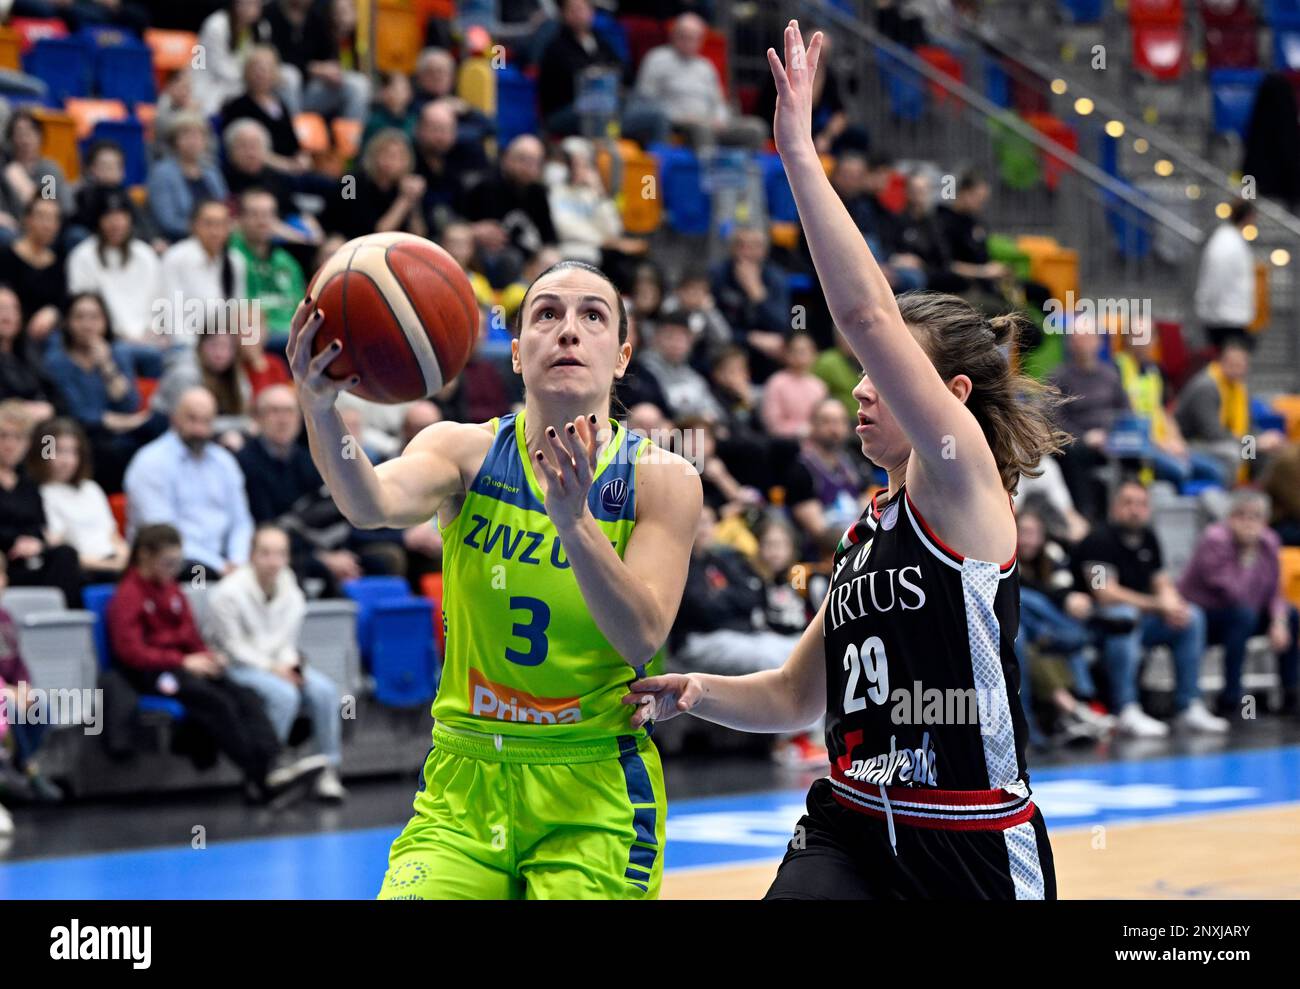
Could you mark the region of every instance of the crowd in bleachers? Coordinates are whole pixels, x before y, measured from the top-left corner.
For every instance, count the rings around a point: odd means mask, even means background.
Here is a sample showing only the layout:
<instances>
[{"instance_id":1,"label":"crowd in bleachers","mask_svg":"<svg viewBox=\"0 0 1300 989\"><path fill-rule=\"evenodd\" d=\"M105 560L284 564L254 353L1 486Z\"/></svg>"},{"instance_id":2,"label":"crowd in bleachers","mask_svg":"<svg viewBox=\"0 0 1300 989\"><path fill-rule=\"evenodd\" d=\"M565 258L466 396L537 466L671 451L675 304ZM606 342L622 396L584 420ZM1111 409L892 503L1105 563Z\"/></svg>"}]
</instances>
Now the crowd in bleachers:
<instances>
[{"instance_id":1,"label":"crowd in bleachers","mask_svg":"<svg viewBox=\"0 0 1300 989\"><path fill-rule=\"evenodd\" d=\"M729 225L723 255L706 265L697 253L668 262L630 198L609 187L610 159L738 147L753 162L770 155L770 99L751 115L732 109L715 62L717 36L693 4L671 22L624 18L660 44L629 46L630 28L584 0L565 0L513 43L511 68L535 83L535 132L507 132L520 108L473 102L484 43L471 32L453 53L445 23L428 22L432 41L408 69L364 76L349 0L237 0L207 17L198 35L207 62L161 78L141 174L131 175L131 152L104 136L85 143L74 179L50 156L49 114L11 93L0 167L0 538L10 587L58 587L68 606L101 611L118 688L178 705L244 773L250 797L264 800L310 772L322 799L342 799L336 684L296 650L305 601L347 595L360 578L391 578L435 599L442 543L434 525L360 531L338 513L310 457L283 352L291 316L316 265L347 238L396 229L433 238L465 267L483 310L478 345L464 373L431 399L393 407L340 398L347 428L372 460L395 456L420 429L441 419L485 421L519 404L521 384L508 368L508 326L531 278L563 256L599 263L627 296L634 358L618 389L619 414L651 437L687 436L703 478L706 506L670 651L676 664L736 673L780 664L818 606L834 546L884 480L852 440L859 366L827 319L800 235L786 223ZM1135 324L1119 336L1082 318L1069 320L1066 353L1036 361L1037 372L1071 397L1060 422L1076 441L1020 491L1023 688L1039 742L1168 731L1139 701L1144 650L1160 642L1173 649L1178 721L1192 731L1228 730L1200 699L1206 644L1225 647L1221 713L1240 715L1247 643L1267 634L1291 710L1296 705L1296 609L1281 595L1280 540L1300 546L1296 448L1247 395L1248 334L1224 332L1203 370L1171 381L1162 337L1147 345ZM834 185L898 292L927 287L961 294L989 313L1024 307L1041 327L1049 290L991 254L983 213L992 185L975 170L957 176L954 199L939 199L935 177L959 163L910 163L906 173L850 118L833 69L825 62L813 124ZM1242 491L1200 536L1189 568L1165 567L1151 512L1206 489ZM608 71L624 138L614 152L589 138L574 82ZM40 771L38 731L11 732L7 771L41 800L59 793ZM25 703L19 635L0 612L0 673L11 705ZM815 764L824 754L812 731L778 742L780 760ZM1026 329L1019 357L1050 351L1047 336ZM210 588L201 622L182 588ZM305 731L313 732L317 757L298 756ZM129 34L142 28L126 14L114 23Z\"/></svg>"}]
</instances>

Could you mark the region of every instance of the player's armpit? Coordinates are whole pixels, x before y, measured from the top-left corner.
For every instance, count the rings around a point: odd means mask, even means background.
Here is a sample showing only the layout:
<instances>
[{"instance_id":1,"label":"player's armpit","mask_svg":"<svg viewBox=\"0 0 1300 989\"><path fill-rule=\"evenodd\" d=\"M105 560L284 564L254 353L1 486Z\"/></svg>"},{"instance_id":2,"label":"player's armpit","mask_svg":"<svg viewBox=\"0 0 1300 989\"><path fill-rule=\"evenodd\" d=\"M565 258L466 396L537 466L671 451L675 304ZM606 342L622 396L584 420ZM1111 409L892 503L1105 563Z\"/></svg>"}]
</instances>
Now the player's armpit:
<instances>
[{"instance_id":1,"label":"player's armpit","mask_svg":"<svg viewBox=\"0 0 1300 989\"><path fill-rule=\"evenodd\" d=\"M655 608L655 636L660 646L667 639L680 604L702 502L702 486L697 470L685 459L657 448L654 460L638 463L636 523L624 554L624 563L650 590Z\"/></svg>"},{"instance_id":2,"label":"player's armpit","mask_svg":"<svg viewBox=\"0 0 1300 989\"><path fill-rule=\"evenodd\" d=\"M404 527L431 521L448 499L461 494L477 472L492 441L492 432L484 425L443 421L426 427L410 441L401 455L374 467L379 483L380 516L371 527Z\"/></svg>"}]
</instances>

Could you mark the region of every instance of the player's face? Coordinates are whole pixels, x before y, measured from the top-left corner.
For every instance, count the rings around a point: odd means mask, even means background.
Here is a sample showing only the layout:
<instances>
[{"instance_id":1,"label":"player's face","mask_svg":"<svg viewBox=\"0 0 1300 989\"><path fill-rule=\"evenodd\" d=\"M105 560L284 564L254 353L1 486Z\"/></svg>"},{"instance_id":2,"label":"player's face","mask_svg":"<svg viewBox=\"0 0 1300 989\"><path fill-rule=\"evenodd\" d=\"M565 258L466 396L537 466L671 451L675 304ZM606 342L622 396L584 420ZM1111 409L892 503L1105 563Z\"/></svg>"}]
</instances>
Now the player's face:
<instances>
[{"instance_id":1,"label":"player's face","mask_svg":"<svg viewBox=\"0 0 1300 989\"><path fill-rule=\"evenodd\" d=\"M865 372L852 394L858 402L858 409L855 433L860 442L863 455L874 464L888 471L906 459L910 452L910 444L888 408L880 398Z\"/></svg>"},{"instance_id":2,"label":"player's face","mask_svg":"<svg viewBox=\"0 0 1300 989\"><path fill-rule=\"evenodd\" d=\"M525 301L520 335L512 344L512 363L530 393L595 405L606 399L613 381L622 376L632 353L629 343L619 344L618 303L614 290L602 277L580 269L564 269L543 277L532 286Z\"/></svg>"}]
</instances>

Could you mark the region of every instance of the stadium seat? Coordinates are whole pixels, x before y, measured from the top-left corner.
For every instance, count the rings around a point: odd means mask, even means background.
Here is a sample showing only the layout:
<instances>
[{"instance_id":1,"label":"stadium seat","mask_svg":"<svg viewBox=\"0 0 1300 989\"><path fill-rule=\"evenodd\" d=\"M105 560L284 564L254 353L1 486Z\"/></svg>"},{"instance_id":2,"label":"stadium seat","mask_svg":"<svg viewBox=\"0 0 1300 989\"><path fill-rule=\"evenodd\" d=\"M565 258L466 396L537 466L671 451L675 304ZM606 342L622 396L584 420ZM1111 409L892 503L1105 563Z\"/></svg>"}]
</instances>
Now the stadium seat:
<instances>
[{"instance_id":1,"label":"stadium seat","mask_svg":"<svg viewBox=\"0 0 1300 989\"><path fill-rule=\"evenodd\" d=\"M425 574L420 582L421 595L433 603L434 636L440 656L445 653L445 637L444 618L442 609L444 576L441 572Z\"/></svg>"},{"instance_id":2,"label":"stadium seat","mask_svg":"<svg viewBox=\"0 0 1300 989\"><path fill-rule=\"evenodd\" d=\"M1011 105L1011 97L1010 78L1004 66L998 58L990 57L985 60L984 67L984 96L997 106L1005 109Z\"/></svg>"},{"instance_id":3,"label":"stadium seat","mask_svg":"<svg viewBox=\"0 0 1300 989\"><path fill-rule=\"evenodd\" d=\"M1289 15L1300 13L1300 0L1265 0L1264 7L1265 19L1269 24L1273 24Z\"/></svg>"},{"instance_id":4,"label":"stadium seat","mask_svg":"<svg viewBox=\"0 0 1300 989\"><path fill-rule=\"evenodd\" d=\"M157 112L156 103L141 102L134 105L134 116L141 123L147 147L152 146L155 140L155 124Z\"/></svg>"},{"instance_id":5,"label":"stadium seat","mask_svg":"<svg viewBox=\"0 0 1300 989\"><path fill-rule=\"evenodd\" d=\"M1300 12L1277 17L1272 25L1273 39L1273 65L1278 69L1300 70Z\"/></svg>"},{"instance_id":6,"label":"stadium seat","mask_svg":"<svg viewBox=\"0 0 1300 989\"><path fill-rule=\"evenodd\" d=\"M488 86L493 110L483 112L496 120L498 144L503 149L518 135L537 133L540 129L535 81L516 68L507 66L489 73L490 82ZM466 97L467 102L473 102Z\"/></svg>"},{"instance_id":7,"label":"stadium seat","mask_svg":"<svg viewBox=\"0 0 1300 989\"><path fill-rule=\"evenodd\" d=\"M631 65L631 55L627 28L612 14L598 8L595 13L593 28L595 34L606 41L617 55L620 61L626 66Z\"/></svg>"},{"instance_id":8,"label":"stadium seat","mask_svg":"<svg viewBox=\"0 0 1300 989\"><path fill-rule=\"evenodd\" d=\"M34 685L47 690L67 690L86 691L94 689L97 681L96 650L93 631L97 620L89 610L66 610L29 614L18 624L21 650L30 670Z\"/></svg>"},{"instance_id":9,"label":"stadium seat","mask_svg":"<svg viewBox=\"0 0 1300 989\"><path fill-rule=\"evenodd\" d=\"M883 49L878 56L879 68L882 84L886 90L891 115L899 120L918 121L924 114L926 106L926 92L923 77L915 70Z\"/></svg>"},{"instance_id":10,"label":"stadium seat","mask_svg":"<svg viewBox=\"0 0 1300 989\"><path fill-rule=\"evenodd\" d=\"M85 586L82 591L83 603L86 610L96 617L93 632L93 639L100 669L108 669L111 664L111 655L107 633L106 620L108 605L116 590L116 584L107 583Z\"/></svg>"},{"instance_id":11,"label":"stadium seat","mask_svg":"<svg viewBox=\"0 0 1300 989\"><path fill-rule=\"evenodd\" d=\"M336 117L331 123L330 128L334 150L342 162L350 161L359 153L363 124L358 120L352 120L342 117Z\"/></svg>"},{"instance_id":12,"label":"stadium seat","mask_svg":"<svg viewBox=\"0 0 1300 989\"><path fill-rule=\"evenodd\" d=\"M172 73L190 66L195 56L199 36L190 31L149 28L144 31L143 41L151 49L156 85L160 88Z\"/></svg>"},{"instance_id":13,"label":"stadium seat","mask_svg":"<svg viewBox=\"0 0 1300 989\"><path fill-rule=\"evenodd\" d=\"M371 617L373 642L370 668L376 700L387 706L403 708L424 705L432 700L437 688L437 658L435 654L432 603L422 598L411 597L405 600L386 600L375 603Z\"/></svg>"},{"instance_id":14,"label":"stadium seat","mask_svg":"<svg viewBox=\"0 0 1300 989\"><path fill-rule=\"evenodd\" d=\"M98 48L95 53L95 83L98 94L102 97L122 100L127 106L141 102L155 102L157 95L151 49L136 40L131 43Z\"/></svg>"},{"instance_id":15,"label":"stadium seat","mask_svg":"<svg viewBox=\"0 0 1300 989\"><path fill-rule=\"evenodd\" d=\"M360 577L343 583L341 590L346 596L358 604L356 631L357 639L363 664L368 668L372 655L373 640L372 619L374 609L380 602L405 600L412 597L409 585L403 578L392 576Z\"/></svg>"},{"instance_id":16,"label":"stadium seat","mask_svg":"<svg viewBox=\"0 0 1300 989\"><path fill-rule=\"evenodd\" d=\"M1203 24L1207 67L1211 70L1222 68L1254 68L1258 63L1258 24L1253 10L1245 0L1200 0L1200 12Z\"/></svg>"},{"instance_id":17,"label":"stadium seat","mask_svg":"<svg viewBox=\"0 0 1300 989\"><path fill-rule=\"evenodd\" d=\"M798 211L791 188L779 155L775 154L761 154L758 159L762 169L767 208L770 220L774 223L798 223Z\"/></svg>"},{"instance_id":18,"label":"stadium seat","mask_svg":"<svg viewBox=\"0 0 1300 989\"><path fill-rule=\"evenodd\" d=\"M10 25L0 25L0 69L12 71L21 71L22 38Z\"/></svg>"},{"instance_id":19,"label":"stadium seat","mask_svg":"<svg viewBox=\"0 0 1300 989\"><path fill-rule=\"evenodd\" d=\"M1300 608L1300 547L1283 546L1280 551L1281 587L1283 595L1292 604Z\"/></svg>"},{"instance_id":20,"label":"stadium seat","mask_svg":"<svg viewBox=\"0 0 1300 989\"><path fill-rule=\"evenodd\" d=\"M299 635L298 646L308 667L317 670L334 681L344 693L354 692L360 688L360 660L356 633L358 606L355 601L339 599L309 601Z\"/></svg>"},{"instance_id":21,"label":"stadium seat","mask_svg":"<svg viewBox=\"0 0 1300 989\"><path fill-rule=\"evenodd\" d=\"M121 121L103 120L96 124L92 131L91 140L111 140L120 146L123 152L125 167L125 185L143 185L147 180L148 157L144 139L144 127L138 120L129 118Z\"/></svg>"},{"instance_id":22,"label":"stadium seat","mask_svg":"<svg viewBox=\"0 0 1300 989\"><path fill-rule=\"evenodd\" d=\"M1070 21L1077 24L1088 23L1094 23L1100 20L1105 6L1105 0L1061 0L1061 6Z\"/></svg>"},{"instance_id":23,"label":"stadium seat","mask_svg":"<svg viewBox=\"0 0 1300 989\"><path fill-rule=\"evenodd\" d=\"M1234 133L1243 139L1255 99L1255 95L1265 74L1260 69L1218 69L1209 73L1212 98L1212 126L1215 133Z\"/></svg>"},{"instance_id":24,"label":"stadium seat","mask_svg":"<svg viewBox=\"0 0 1300 989\"><path fill-rule=\"evenodd\" d=\"M140 397L140 405L141 409L148 407L153 395L157 388L160 380L156 378L138 377L136 381L137 390Z\"/></svg>"},{"instance_id":25,"label":"stadium seat","mask_svg":"<svg viewBox=\"0 0 1300 989\"><path fill-rule=\"evenodd\" d=\"M0 598L0 607L11 615L15 621L21 623L22 619L31 614L47 612L59 612L68 610L63 592L57 587L33 586L35 587L9 587Z\"/></svg>"},{"instance_id":26,"label":"stadium seat","mask_svg":"<svg viewBox=\"0 0 1300 989\"><path fill-rule=\"evenodd\" d=\"M634 71L638 69L645 56L651 49L667 43L667 22L655 18L633 15L628 15L618 18L625 29L628 42L630 61Z\"/></svg>"},{"instance_id":27,"label":"stadium seat","mask_svg":"<svg viewBox=\"0 0 1300 989\"><path fill-rule=\"evenodd\" d=\"M70 33L63 21L57 18L43 18L11 17L8 24L19 36L22 54L26 54L41 40L49 38L65 38Z\"/></svg>"},{"instance_id":28,"label":"stadium seat","mask_svg":"<svg viewBox=\"0 0 1300 989\"><path fill-rule=\"evenodd\" d=\"M91 50L82 40L65 37L43 37L23 57L23 67L25 72L43 81L49 87L49 98L60 104L69 97L89 97L92 92L94 63Z\"/></svg>"},{"instance_id":29,"label":"stadium seat","mask_svg":"<svg viewBox=\"0 0 1300 989\"><path fill-rule=\"evenodd\" d=\"M303 149L315 155L328 154L331 145L329 131L324 119L320 114L312 112L303 112L293 116L293 126L296 138Z\"/></svg>"},{"instance_id":30,"label":"stadium seat","mask_svg":"<svg viewBox=\"0 0 1300 989\"><path fill-rule=\"evenodd\" d=\"M462 61L457 74L457 96L488 117L495 117L499 106L506 101L498 95L501 74L508 75L512 82L519 84L524 77L522 72L510 66L504 66L494 71L489 60L481 58L469 58Z\"/></svg>"},{"instance_id":31,"label":"stadium seat","mask_svg":"<svg viewBox=\"0 0 1300 989\"><path fill-rule=\"evenodd\" d=\"M730 93L729 58L726 35L713 28L708 28L700 54L714 64L723 90L724 98L729 97Z\"/></svg>"},{"instance_id":32,"label":"stadium seat","mask_svg":"<svg viewBox=\"0 0 1300 989\"><path fill-rule=\"evenodd\" d=\"M710 230L712 204L710 194L704 189L702 171L699 160L690 149L668 145L653 145L650 151L658 160L661 179L661 189L669 227L678 233L689 234L706 234Z\"/></svg>"},{"instance_id":33,"label":"stadium seat","mask_svg":"<svg viewBox=\"0 0 1300 989\"><path fill-rule=\"evenodd\" d=\"M409 75L413 73L424 36L423 23L418 12L409 8L399 0L378 0L375 10L374 37L374 49L375 67L380 72L398 72Z\"/></svg>"},{"instance_id":34,"label":"stadium seat","mask_svg":"<svg viewBox=\"0 0 1300 989\"><path fill-rule=\"evenodd\" d=\"M1079 147L1079 139L1077 131L1062 119L1050 114L1030 114L1025 117L1026 122L1045 137L1069 151L1077 154ZM1070 170L1062 159L1044 151L1042 155L1044 180L1049 190L1055 190L1059 185L1062 176Z\"/></svg>"},{"instance_id":35,"label":"stadium seat","mask_svg":"<svg viewBox=\"0 0 1300 989\"><path fill-rule=\"evenodd\" d=\"M1183 22L1184 16L1181 0L1129 0L1129 23L1134 67L1140 72L1159 81L1171 81L1181 75L1188 59L1189 39Z\"/></svg>"},{"instance_id":36,"label":"stadium seat","mask_svg":"<svg viewBox=\"0 0 1300 989\"><path fill-rule=\"evenodd\" d=\"M614 190L614 197L619 206L625 232L631 235L650 235L660 228L663 217L663 199L657 160L631 140L619 140L616 145L620 166L621 178L618 189ZM612 160L607 148L603 144L597 148L597 164L607 188L612 186Z\"/></svg>"},{"instance_id":37,"label":"stadium seat","mask_svg":"<svg viewBox=\"0 0 1300 989\"><path fill-rule=\"evenodd\" d=\"M963 81L964 75L962 63L956 54L946 48L935 45L922 45L915 48L915 54L928 64L940 72L959 82ZM930 81L928 87L930 95L936 104L941 105L954 98L949 96L948 91L938 82Z\"/></svg>"},{"instance_id":38,"label":"stadium seat","mask_svg":"<svg viewBox=\"0 0 1300 989\"><path fill-rule=\"evenodd\" d=\"M74 123L78 140L85 140L89 138L96 124L103 120L121 121L128 117L127 108L120 100L96 98L74 98L65 99L64 107Z\"/></svg>"},{"instance_id":39,"label":"stadium seat","mask_svg":"<svg viewBox=\"0 0 1300 989\"><path fill-rule=\"evenodd\" d=\"M1286 432L1289 438L1294 442L1300 441L1300 395L1290 394L1274 396L1272 403L1273 410L1283 417L1286 423Z\"/></svg>"},{"instance_id":40,"label":"stadium seat","mask_svg":"<svg viewBox=\"0 0 1300 989\"><path fill-rule=\"evenodd\" d=\"M66 111L43 108L32 108L32 114L41 123L44 133L42 152L44 156L52 159L60 165L69 180L74 180L80 176L80 153L74 121Z\"/></svg>"},{"instance_id":41,"label":"stadium seat","mask_svg":"<svg viewBox=\"0 0 1300 989\"><path fill-rule=\"evenodd\" d=\"M108 501L120 534L125 538L127 519L127 512L126 495L123 491L108 495Z\"/></svg>"},{"instance_id":42,"label":"stadium seat","mask_svg":"<svg viewBox=\"0 0 1300 989\"><path fill-rule=\"evenodd\" d=\"M1275 430L1285 433L1287 429L1287 421L1285 416L1274 408L1269 401L1258 396L1252 396L1250 400L1250 423L1253 431L1260 432Z\"/></svg>"}]
</instances>

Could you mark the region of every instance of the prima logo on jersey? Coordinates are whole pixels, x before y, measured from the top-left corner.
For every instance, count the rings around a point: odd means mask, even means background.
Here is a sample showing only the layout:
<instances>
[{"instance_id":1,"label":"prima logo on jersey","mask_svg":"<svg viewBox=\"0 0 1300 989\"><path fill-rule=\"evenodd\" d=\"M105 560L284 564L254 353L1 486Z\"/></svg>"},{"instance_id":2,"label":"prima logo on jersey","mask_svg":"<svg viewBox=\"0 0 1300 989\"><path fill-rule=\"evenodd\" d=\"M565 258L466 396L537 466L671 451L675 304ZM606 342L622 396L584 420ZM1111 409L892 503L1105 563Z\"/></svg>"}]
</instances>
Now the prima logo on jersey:
<instances>
[{"instance_id":1,"label":"prima logo on jersey","mask_svg":"<svg viewBox=\"0 0 1300 989\"><path fill-rule=\"evenodd\" d=\"M582 721L580 701L577 697L559 698L538 697L488 680L472 667L469 671L469 691L471 698L471 714L475 716L515 722L529 722L537 724L572 724Z\"/></svg>"},{"instance_id":2,"label":"prima logo on jersey","mask_svg":"<svg viewBox=\"0 0 1300 989\"><path fill-rule=\"evenodd\" d=\"M930 786L937 786L936 755L931 745L929 732L925 732L918 748L898 751L896 747L896 736L891 735L889 751L867 759L853 759L850 766L844 770L845 776L872 784L889 786L895 782L902 783L912 782ZM861 733L849 733L858 735L860 740ZM850 743L848 750L853 751Z\"/></svg>"},{"instance_id":3,"label":"prima logo on jersey","mask_svg":"<svg viewBox=\"0 0 1300 989\"><path fill-rule=\"evenodd\" d=\"M620 512L626 503L628 495L628 484L623 478L615 478L605 483L601 488L599 494L601 506L608 512L612 514Z\"/></svg>"},{"instance_id":4,"label":"prima logo on jersey","mask_svg":"<svg viewBox=\"0 0 1300 989\"><path fill-rule=\"evenodd\" d=\"M884 614L898 608L903 611L920 609L925 605L926 595L919 583L923 572L918 564L900 568L889 568L883 571L870 571L852 578L833 589L827 604L827 615L832 631L848 621L863 618L867 613ZM856 570L864 564L869 554L869 549L857 552L852 563L852 569Z\"/></svg>"}]
</instances>

